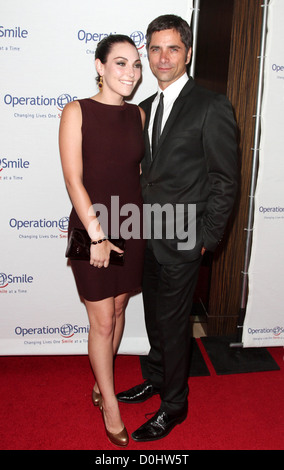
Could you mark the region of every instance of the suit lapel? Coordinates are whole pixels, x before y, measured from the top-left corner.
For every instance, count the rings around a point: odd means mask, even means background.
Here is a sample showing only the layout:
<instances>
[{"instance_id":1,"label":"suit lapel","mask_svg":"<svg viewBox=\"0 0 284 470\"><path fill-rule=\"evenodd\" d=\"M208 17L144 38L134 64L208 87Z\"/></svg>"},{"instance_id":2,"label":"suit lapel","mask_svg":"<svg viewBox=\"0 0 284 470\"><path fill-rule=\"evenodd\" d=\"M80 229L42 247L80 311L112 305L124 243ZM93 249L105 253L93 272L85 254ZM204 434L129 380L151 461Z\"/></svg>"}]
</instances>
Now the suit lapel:
<instances>
[{"instance_id":1,"label":"suit lapel","mask_svg":"<svg viewBox=\"0 0 284 470\"><path fill-rule=\"evenodd\" d=\"M158 146L156 150L156 154L158 152L160 147L163 143L166 138L169 131L173 125L183 105L183 100L180 94L174 103L174 104L170 114L165 125L159 140Z\"/></svg>"},{"instance_id":2,"label":"suit lapel","mask_svg":"<svg viewBox=\"0 0 284 470\"><path fill-rule=\"evenodd\" d=\"M146 117L144 129L145 143L145 147L147 152L151 153L151 148L150 144L149 133L148 131L151 113L151 109L152 103L156 95L154 95L150 102L147 110L145 110L146 114Z\"/></svg>"},{"instance_id":3,"label":"suit lapel","mask_svg":"<svg viewBox=\"0 0 284 470\"><path fill-rule=\"evenodd\" d=\"M147 104L144 109L146 116L144 128L144 133L145 153L146 159L152 161L151 148L149 136L149 131L148 131L151 112L152 103L155 98L157 94L156 92L156 94L147 99Z\"/></svg>"}]
</instances>

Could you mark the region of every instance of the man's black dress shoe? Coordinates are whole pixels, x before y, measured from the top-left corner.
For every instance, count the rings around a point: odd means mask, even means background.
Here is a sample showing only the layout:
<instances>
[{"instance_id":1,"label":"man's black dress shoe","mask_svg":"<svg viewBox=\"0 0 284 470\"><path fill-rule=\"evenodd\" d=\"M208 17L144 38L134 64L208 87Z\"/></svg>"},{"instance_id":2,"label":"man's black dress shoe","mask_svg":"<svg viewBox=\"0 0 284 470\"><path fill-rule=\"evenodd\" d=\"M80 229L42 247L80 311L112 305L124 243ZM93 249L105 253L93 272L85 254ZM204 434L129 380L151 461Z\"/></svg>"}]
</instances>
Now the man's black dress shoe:
<instances>
[{"instance_id":1,"label":"man's black dress shoe","mask_svg":"<svg viewBox=\"0 0 284 470\"><path fill-rule=\"evenodd\" d=\"M168 435L174 427L178 424L182 423L186 418L187 414L187 410L178 415L171 415L159 409L157 413L150 419L139 428L131 434L133 440L143 442L152 441L156 440L161 439Z\"/></svg>"},{"instance_id":2,"label":"man's black dress shoe","mask_svg":"<svg viewBox=\"0 0 284 470\"><path fill-rule=\"evenodd\" d=\"M150 398L154 395L159 393L147 379L145 382L134 387L124 392L121 392L116 395L118 401L126 403L140 403L145 401Z\"/></svg>"}]
</instances>

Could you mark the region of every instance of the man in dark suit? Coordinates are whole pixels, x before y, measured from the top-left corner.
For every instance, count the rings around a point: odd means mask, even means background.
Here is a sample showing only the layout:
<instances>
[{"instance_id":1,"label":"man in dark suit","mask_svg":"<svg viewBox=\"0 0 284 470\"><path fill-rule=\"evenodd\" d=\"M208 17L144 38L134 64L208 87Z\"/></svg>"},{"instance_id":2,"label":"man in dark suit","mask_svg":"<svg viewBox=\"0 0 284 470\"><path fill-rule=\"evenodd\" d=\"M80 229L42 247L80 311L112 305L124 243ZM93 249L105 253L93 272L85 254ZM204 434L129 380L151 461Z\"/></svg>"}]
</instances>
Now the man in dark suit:
<instances>
[{"instance_id":1,"label":"man in dark suit","mask_svg":"<svg viewBox=\"0 0 284 470\"><path fill-rule=\"evenodd\" d=\"M193 296L203 255L206 250L214 251L222 238L235 198L237 187L237 160L236 127L230 102L226 97L197 86L192 78L187 76L186 69L191 57L192 33L186 21L176 15L163 15L150 23L147 32L147 48L150 67L158 82L158 92L140 104L146 113L145 134L146 153L142 163L141 183L145 205L155 208L172 207L175 215L168 218L166 211L150 224L150 235L146 252L143 285L143 297L147 332L151 348L147 360L148 377L145 382L117 395L118 400L127 403L139 403L159 392L161 399L161 406L157 413L131 435L135 441L149 441L163 438L178 424L185 420L187 412L188 378L190 334L190 314ZM157 118L160 129L157 136L156 124ZM170 229L177 227L174 235ZM183 228L178 226L183 219ZM177 217L182 209L182 217ZM185 236L181 242L181 232Z\"/></svg>"}]
</instances>

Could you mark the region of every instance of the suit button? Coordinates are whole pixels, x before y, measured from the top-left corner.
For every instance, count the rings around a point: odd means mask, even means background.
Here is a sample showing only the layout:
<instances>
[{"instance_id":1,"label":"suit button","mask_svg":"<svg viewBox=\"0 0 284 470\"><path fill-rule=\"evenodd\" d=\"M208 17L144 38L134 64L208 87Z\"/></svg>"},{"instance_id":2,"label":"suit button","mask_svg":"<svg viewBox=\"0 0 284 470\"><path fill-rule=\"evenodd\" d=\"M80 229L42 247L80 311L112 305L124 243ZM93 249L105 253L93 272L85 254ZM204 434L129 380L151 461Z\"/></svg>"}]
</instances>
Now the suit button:
<instances>
[{"instance_id":1,"label":"suit button","mask_svg":"<svg viewBox=\"0 0 284 470\"><path fill-rule=\"evenodd\" d=\"M146 185L148 186L153 186L153 183L151 182Z\"/></svg>"}]
</instances>

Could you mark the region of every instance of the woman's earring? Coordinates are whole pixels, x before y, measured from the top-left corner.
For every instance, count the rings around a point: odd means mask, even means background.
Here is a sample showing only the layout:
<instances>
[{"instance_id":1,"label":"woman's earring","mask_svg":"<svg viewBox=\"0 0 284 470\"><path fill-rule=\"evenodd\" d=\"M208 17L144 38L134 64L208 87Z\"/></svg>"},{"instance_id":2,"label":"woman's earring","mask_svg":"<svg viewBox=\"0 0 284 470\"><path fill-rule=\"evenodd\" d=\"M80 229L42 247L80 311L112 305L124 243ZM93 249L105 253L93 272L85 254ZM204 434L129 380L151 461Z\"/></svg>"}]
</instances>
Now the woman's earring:
<instances>
[{"instance_id":1,"label":"woman's earring","mask_svg":"<svg viewBox=\"0 0 284 470\"><path fill-rule=\"evenodd\" d=\"M100 90L101 91L102 91L103 85L103 78L101 75L99 81L98 86Z\"/></svg>"}]
</instances>

